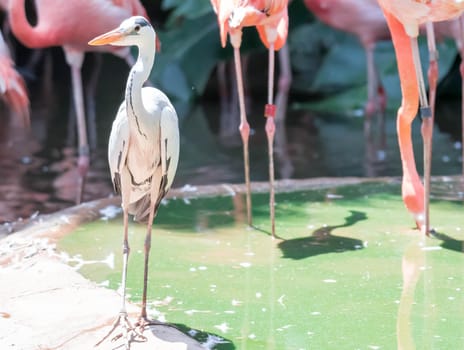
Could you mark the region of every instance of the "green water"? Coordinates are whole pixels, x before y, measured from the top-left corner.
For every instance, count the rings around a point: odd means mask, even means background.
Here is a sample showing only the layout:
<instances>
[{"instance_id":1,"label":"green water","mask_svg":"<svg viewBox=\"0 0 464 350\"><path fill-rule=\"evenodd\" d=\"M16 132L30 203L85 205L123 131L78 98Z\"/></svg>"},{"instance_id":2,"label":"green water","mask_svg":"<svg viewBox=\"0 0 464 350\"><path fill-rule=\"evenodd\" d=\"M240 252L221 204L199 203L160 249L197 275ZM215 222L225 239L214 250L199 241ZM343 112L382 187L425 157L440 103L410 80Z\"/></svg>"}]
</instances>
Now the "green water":
<instances>
[{"instance_id":1,"label":"green water","mask_svg":"<svg viewBox=\"0 0 464 350\"><path fill-rule=\"evenodd\" d=\"M405 210L399 194L399 185L374 183L313 191L278 194L276 210L278 241L269 237L267 194L253 196L255 230L245 226L244 197L226 197L183 200L173 200L161 207L154 226L149 277L149 312L152 316L224 338L228 343L216 345L220 349L462 349L464 345L464 221L462 201L435 200L431 203L432 223L438 233L438 238L424 238L413 227L413 220ZM81 227L60 242L59 247L76 260L87 262L78 270L86 277L115 289L120 286L122 218L94 222ZM128 292L134 302L141 300L144 227L131 222ZM115 267L101 262L113 254Z\"/></svg>"}]
</instances>

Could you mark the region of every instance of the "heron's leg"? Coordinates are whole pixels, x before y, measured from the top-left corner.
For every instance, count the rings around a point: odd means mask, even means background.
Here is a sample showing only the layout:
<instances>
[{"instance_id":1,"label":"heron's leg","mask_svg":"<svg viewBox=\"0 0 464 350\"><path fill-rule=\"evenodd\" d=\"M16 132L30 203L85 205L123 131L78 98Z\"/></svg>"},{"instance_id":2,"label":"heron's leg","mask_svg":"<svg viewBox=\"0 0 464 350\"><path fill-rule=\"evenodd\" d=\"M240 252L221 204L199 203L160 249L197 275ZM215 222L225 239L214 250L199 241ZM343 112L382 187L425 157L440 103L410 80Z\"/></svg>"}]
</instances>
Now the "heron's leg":
<instances>
[{"instance_id":1,"label":"heron's leg","mask_svg":"<svg viewBox=\"0 0 464 350\"><path fill-rule=\"evenodd\" d=\"M78 134L78 165L77 163L78 171L78 190L76 198L76 203L80 203L82 199L85 181L89 166L90 161L89 158L89 149L87 137L87 131L85 115L81 71L82 64L84 59L84 54L82 53L73 51L69 49L65 49L66 60L71 69L72 77L72 84L74 101L74 105L76 110Z\"/></svg>"},{"instance_id":2,"label":"heron's leg","mask_svg":"<svg viewBox=\"0 0 464 350\"><path fill-rule=\"evenodd\" d=\"M136 335L141 336L146 339L142 334L147 326L154 325L161 325L177 329L176 326L171 324L152 319L148 319L146 310L147 300L148 274L149 262L149 258L151 246L152 226L154 218L155 206L156 201L152 200L150 205L150 209L148 221L147 226L147 231L144 246L144 274L143 281L142 304L141 313L138 321L136 324L137 328ZM151 198L156 198L154 189L159 188L159 182L154 181L152 184Z\"/></svg>"},{"instance_id":3,"label":"heron's leg","mask_svg":"<svg viewBox=\"0 0 464 350\"><path fill-rule=\"evenodd\" d=\"M417 37L411 38L413 58L418 82L419 92L420 114L422 121L421 132L422 130L423 146L424 168L424 224L422 228L425 234L429 235L429 205L430 183L430 175L431 139L433 128L432 109L428 102L420 59L420 56L418 46Z\"/></svg>"},{"instance_id":4,"label":"heron's leg","mask_svg":"<svg viewBox=\"0 0 464 350\"><path fill-rule=\"evenodd\" d=\"M145 239L144 248L144 272L143 281L142 304L141 313L137 325L141 334L147 325L164 325L169 326L171 325L155 320L149 320L147 316L146 306L147 304L148 271L149 267L149 258L151 246L152 227L153 223L156 203L156 198L157 198L155 189L160 188L160 183L155 181L152 184L151 197L151 201L149 211L149 215L147 225L147 231Z\"/></svg>"},{"instance_id":5,"label":"heron's leg","mask_svg":"<svg viewBox=\"0 0 464 350\"><path fill-rule=\"evenodd\" d=\"M241 31L234 31L231 35L231 42L234 49L234 58L238 90L240 111L240 124L239 129L242 137L244 158L244 165L246 189L247 216L248 220L248 225L252 226L252 214L251 209L252 205L251 200L251 187L249 169L249 147L248 149L250 129L247 119L243 85L243 81L240 57Z\"/></svg>"},{"instance_id":6,"label":"heron's leg","mask_svg":"<svg viewBox=\"0 0 464 350\"><path fill-rule=\"evenodd\" d=\"M130 251L130 248L128 240L128 212L126 208L124 208L123 220L124 226L123 250L123 259L122 280L121 282L122 286L121 309L121 313L127 314L125 305L126 301L126 289L127 273L128 259Z\"/></svg>"},{"instance_id":7,"label":"heron's leg","mask_svg":"<svg viewBox=\"0 0 464 350\"><path fill-rule=\"evenodd\" d=\"M130 251L128 240L128 213L127 209L123 207L124 236L123 241L123 263L121 287L122 288L121 303L121 308L118 316L114 322L111 328L107 333L95 346L99 345L104 341L121 325L122 332L113 337L112 342L122 337L125 342L125 349L130 349L130 341L133 332L135 337L145 341L145 337L140 333L139 333L129 320L126 309L126 287L127 273L128 259Z\"/></svg>"},{"instance_id":8,"label":"heron's leg","mask_svg":"<svg viewBox=\"0 0 464 350\"><path fill-rule=\"evenodd\" d=\"M146 320L147 318L146 306L147 302L147 293L148 277L149 257L151 246L151 242L152 228L154 212L154 200L150 207L150 212L148 221L147 226L147 231L144 244L144 268L143 283L142 304L142 308L140 316L142 319Z\"/></svg>"},{"instance_id":9,"label":"heron's leg","mask_svg":"<svg viewBox=\"0 0 464 350\"><path fill-rule=\"evenodd\" d=\"M270 211L271 229L272 237L275 238L275 205L274 172L274 149L275 124L274 122L276 107L273 103L274 72L275 58L274 43L271 43L269 47L269 55L268 78L268 102L265 108L264 115L266 119L265 129L268 141L269 172L270 194Z\"/></svg>"}]
</instances>

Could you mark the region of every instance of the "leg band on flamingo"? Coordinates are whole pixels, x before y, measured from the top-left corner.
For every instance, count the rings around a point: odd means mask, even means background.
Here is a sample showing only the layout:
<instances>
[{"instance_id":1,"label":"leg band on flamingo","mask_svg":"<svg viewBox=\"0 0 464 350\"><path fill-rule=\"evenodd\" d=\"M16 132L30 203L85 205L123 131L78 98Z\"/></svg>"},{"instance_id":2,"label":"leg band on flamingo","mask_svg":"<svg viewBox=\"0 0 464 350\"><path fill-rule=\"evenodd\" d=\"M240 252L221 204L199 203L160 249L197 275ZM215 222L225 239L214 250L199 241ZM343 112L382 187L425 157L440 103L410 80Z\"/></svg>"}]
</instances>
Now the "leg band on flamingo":
<instances>
[{"instance_id":1,"label":"leg band on flamingo","mask_svg":"<svg viewBox=\"0 0 464 350\"><path fill-rule=\"evenodd\" d=\"M420 110L420 115L421 119L427 118L431 118L432 116L432 111L429 105L425 107L421 107Z\"/></svg>"},{"instance_id":2,"label":"leg band on flamingo","mask_svg":"<svg viewBox=\"0 0 464 350\"><path fill-rule=\"evenodd\" d=\"M264 115L267 119L269 117L274 118L276 113L276 105L274 104L266 104L265 106Z\"/></svg>"},{"instance_id":3,"label":"leg band on flamingo","mask_svg":"<svg viewBox=\"0 0 464 350\"><path fill-rule=\"evenodd\" d=\"M81 157L82 156L88 157L90 154L90 149L88 145L83 145L78 147L78 153Z\"/></svg>"}]
</instances>

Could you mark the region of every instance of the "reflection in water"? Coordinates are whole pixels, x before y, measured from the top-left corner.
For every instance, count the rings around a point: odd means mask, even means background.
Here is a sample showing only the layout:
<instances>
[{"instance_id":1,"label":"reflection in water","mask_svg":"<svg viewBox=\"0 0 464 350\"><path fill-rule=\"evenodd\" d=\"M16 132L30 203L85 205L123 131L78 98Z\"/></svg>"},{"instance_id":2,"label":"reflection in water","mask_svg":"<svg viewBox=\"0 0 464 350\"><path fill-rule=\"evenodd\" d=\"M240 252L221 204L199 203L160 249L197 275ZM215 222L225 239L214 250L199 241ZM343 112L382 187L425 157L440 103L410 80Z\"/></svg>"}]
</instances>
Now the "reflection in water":
<instances>
[{"instance_id":1,"label":"reflection in water","mask_svg":"<svg viewBox=\"0 0 464 350\"><path fill-rule=\"evenodd\" d=\"M31 158L30 154L38 150L40 146L37 142L28 142L30 139L30 132L22 127L14 123L13 119L3 113L0 117L1 126L0 131L0 192L1 197L0 204L0 223L15 217L17 212L26 211L30 215L38 209L34 209L49 198L47 194L32 190L24 180L25 174L40 163L38 159ZM26 188L27 195L24 194Z\"/></svg>"},{"instance_id":2,"label":"reflection in water","mask_svg":"<svg viewBox=\"0 0 464 350\"><path fill-rule=\"evenodd\" d=\"M286 132L282 138L282 143L277 146L282 150L282 154L286 153L288 157L288 163L283 162L280 156L277 158L276 175L282 178L304 178L306 174L311 173L313 177L322 176L328 171L321 154L321 144L318 127L316 124L316 116L312 113L304 113L299 119L297 123L293 122L289 122L285 128L281 128L281 132Z\"/></svg>"},{"instance_id":3,"label":"reflection in water","mask_svg":"<svg viewBox=\"0 0 464 350\"><path fill-rule=\"evenodd\" d=\"M280 296L276 295L276 276L277 262L279 258L277 255L277 249L275 249L275 240L270 240L269 259L268 265L269 277L269 285L270 287L268 304L270 308L270 319L268 331L268 348L272 350L276 348L275 330L282 330L277 328L275 323L276 323L278 316L278 312L276 312L276 306L280 307L284 305L283 300L285 296L284 294Z\"/></svg>"},{"instance_id":4,"label":"reflection in water","mask_svg":"<svg viewBox=\"0 0 464 350\"><path fill-rule=\"evenodd\" d=\"M411 318L412 308L414 304L416 286L424 267L425 261L425 253L423 249L423 241L421 244L416 240L406 248L402 261L402 271L403 283L401 296L399 304L397 320L397 345L399 350L415 350L415 345L411 330L412 322Z\"/></svg>"},{"instance_id":5,"label":"reflection in water","mask_svg":"<svg viewBox=\"0 0 464 350\"><path fill-rule=\"evenodd\" d=\"M387 147L386 142L386 125L385 120L386 116L384 111L379 111L374 115L369 117L365 115L364 124L365 157L364 161L365 175L369 177L373 177L378 176L383 173L386 167L386 151ZM371 117L377 117L374 121Z\"/></svg>"},{"instance_id":6,"label":"reflection in water","mask_svg":"<svg viewBox=\"0 0 464 350\"><path fill-rule=\"evenodd\" d=\"M464 253L464 240L457 240L445 234L439 233L434 233L433 237L441 241L440 247L434 245L428 246L424 236L414 236L414 240L407 246L403 255L401 269L403 282L397 317L397 346L399 350L413 350L417 348L414 338L413 329L417 329L417 320L413 320L413 307L423 303L424 312L420 320L424 322L422 326L422 334L426 336L430 339L434 336L439 338L440 334L434 334L438 330L433 330L429 318L433 320L438 317L433 317L428 314L437 312L436 308L438 304L443 304L444 300L435 301L435 291L440 288L433 280L431 274L436 264L431 261L432 256L427 255L442 248L462 253ZM424 282L423 301L418 301L418 291L416 288L422 276ZM440 276L450 279L455 279L452 275ZM448 297L448 301L455 299L452 297ZM431 349L433 347L430 341L428 343ZM431 294L434 299L429 300ZM460 291L460 287L456 290ZM442 318L441 321L446 320Z\"/></svg>"},{"instance_id":7,"label":"reflection in water","mask_svg":"<svg viewBox=\"0 0 464 350\"><path fill-rule=\"evenodd\" d=\"M246 211L246 198L245 193L234 193L236 194L231 197L232 199L234 209L233 213L233 217L235 220L236 224L244 224L247 222Z\"/></svg>"},{"instance_id":8,"label":"reflection in water","mask_svg":"<svg viewBox=\"0 0 464 350\"><path fill-rule=\"evenodd\" d=\"M200 210L196 211L196 217L194 221L194 225L196 232L202 233L210 231L214 224L210 221L218 221L218 219L226 218L227 219L232 218L237 226L240 225L244 225L247 223L246 210L246 202L245 193L236 193L228 197L224 198L229 198L232 203L233 208L232 212L227 209L219 212L218 208L213 207L209 209ZM187 203L189 201L186 199Z\"/></svg>"},{"instance_id":9,"label":"reflection in water","mask_svg":"<svg viewBox=\"0 0 464 350\"><path fill-rule=\"evenodd\" d=\"M454 201L464 201L464 177L442 177L441 182L436 182L432 184L431 193L431 198L434 199Z\"/></svg>"}]
</instances>

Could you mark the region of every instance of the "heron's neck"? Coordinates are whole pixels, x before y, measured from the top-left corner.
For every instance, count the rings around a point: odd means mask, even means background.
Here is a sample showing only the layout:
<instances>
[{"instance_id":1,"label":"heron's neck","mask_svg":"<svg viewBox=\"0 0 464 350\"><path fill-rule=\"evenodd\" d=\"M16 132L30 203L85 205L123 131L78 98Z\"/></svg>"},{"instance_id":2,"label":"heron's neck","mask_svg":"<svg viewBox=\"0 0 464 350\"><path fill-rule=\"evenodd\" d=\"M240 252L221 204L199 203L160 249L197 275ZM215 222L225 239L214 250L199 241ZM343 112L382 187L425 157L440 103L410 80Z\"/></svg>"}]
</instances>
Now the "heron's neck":
<instances>
[{"instance_id":1,"label":"heron's neck","mask_svg":"<svg viewBox=\"0 0 464 350\"><path fill-rule=\"evenodd\" d=\"M155 45L154 42L151 46L150 44L139 47L139 52L137 60L135 64L130 71L128 80L127 82L125 95L127 112L128 112L129 120L135 118L138 123L142 123L145 121L140 118L147 114L142 99L142 89L143 85L148 79L153 66L155 53Z\"/></svg>"}]
</instances>

